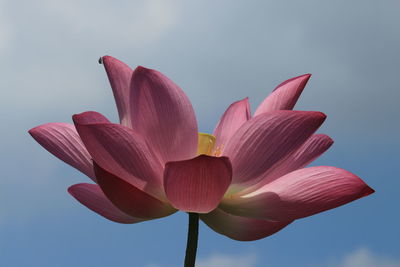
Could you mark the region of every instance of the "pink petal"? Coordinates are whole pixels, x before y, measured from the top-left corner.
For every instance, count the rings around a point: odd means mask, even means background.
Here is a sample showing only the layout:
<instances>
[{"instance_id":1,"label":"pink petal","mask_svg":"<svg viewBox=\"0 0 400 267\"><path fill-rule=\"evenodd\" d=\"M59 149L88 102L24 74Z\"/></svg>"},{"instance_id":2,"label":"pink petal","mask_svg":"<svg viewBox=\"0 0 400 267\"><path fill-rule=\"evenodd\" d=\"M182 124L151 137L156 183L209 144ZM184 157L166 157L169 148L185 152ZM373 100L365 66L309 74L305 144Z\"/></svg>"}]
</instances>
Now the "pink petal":
<instances>
[{"instance_id":1,"label":"pink petal","mask_svg":"<svg viewBox=\"0 0 400 267\"><path fill-rule=\"evenodd\" d=\"M108 171L128 181L134 185L139 189L151 194L156 197L163 198L164 192L162 185L163 167L155 154L147 145L144 138L129 128L118 124L105 123L85 124L87 113L76 115L73 116L78 132L83 142L96 163Z\"/></svg>"},{"instance_id":2,"label":"pink petal","mask_svg":"<svg viewBox=\"0 0 400 267\"><path fill-rule=\"evenodd\" d=\"M255 112L254 116L270 111L277 110L291 110L294 106L312 74L305 74L300 76L292 78L284 82L277 86L274 90L260 105Z\"/></svg>"},{"instance_id":3,"label":"pink petal","mask_svg":"<svg viewBox=\"0 0 400 267\"><path fill-rule=\"evenodd\" d=\"M176 208L188 212L207 213L216 208L221 200L229 185L230 185L232 172L230 163L228 158L224 157L212 157L204 155L199 156L189 160L173 162L167 162L164 173L164 185L166 194L171 203Z\"/></svg>"},{"instance_id":4,"label":"pink petal","mask_svg":"<svg viewBox=\"0 0 400 267\"><path fill-rule=\"evenodd\" d=\"M286 156L300 147L317 129L323 122L326 116L322 113L318 112L296 111L274 111L265 113L253 118L244 124L234 135L227 144L223 154L229 157L232 163L233 169L233 182L234 186L230 187L230 192L240 191L242 189L258 182L262 174Z\"/></svg>"},{"instance_id":5,"label":"pink petal","mask_svg":"<svg viewBox=\"0 0 400 267\"><path fill-rule=\"evenodd\" d=\"M142 218L159 218L167 216L175 212L176 211L170 205L155 198L115 175L108 172L100 167L95 163L94 167L98 183L104 193L111 202L122 211L132 216Z\"/></svg>"},{"instance_id":6,"label":"pink petal","mask_svg":"<svg viewBox=\"0 0 400 267\"><path fill-rule=\"evenodd\" d=\"M216 138L215 148L219 148L222 152L224 146L231 137L240 127L240 126L251 118L250 110L250 106L247 97L245 99L232 103L225 112L218 123L215 129L213 134Z\"/></svg>"},{"instance_id":7,"label":"pink petal","mask_svg":"<svg viewBox=\"0 0 400 267\"><path fill-rule=\"evenodd\" d=\"M295 151L291 153L286 157L282 159L264 173L261 178L259 183L240 192L241 195L245 194L250 193L288 173L298 169L303 168L309 164L321 155L333 144L333 140L329 136L322 134L315 134L308 139L302 146Z\"/></svg>"},{"instance_id":8,"label":"pink petal","mask_svg":"<svg viewBox=\"0 0 400 267\"><path fill-rule=\"evenodd\" d=\"M174 83L165 76L159 72L154 70L139 67L134 70L131 86L132 94L130 99L131 103L132 119L132 123L133 129L139 132L155 150L159 152L164 162L182 160L195 156L197 151L197 137L198 135L197 124L194 111L189 100L182 90Z\"/></svg>"},{"instance_id":9,"label":"pink petal","mask_svg":"<svg viewBox=\"0 0 400 267\"><path fill-rule=\"evenodd\" d=\"M63 161L79 170L96 182L91 157L82 142L74 126L66 123L48 123L34 128L28 131L31 135L38 143L55 156Z\"/></svg>"},{"instance_id":10,"label":"pink petal","mask_svg":"<svg viewBox=\"0 0 400 267\"><path fill-rule=\"evenodd\" d=\"M207 225L215 231L232 239L240 241L252 241L264 238L273 234L279 231L292 222L282 222L263 220L238 216L233 215L225 212L218 208L206 214L201 214L200 217Z\"/></svg>"},{"instance_id":11,"label":"pink petal","mask_svg":"<svg viewBox=\"0 0 400 267\"><path fill-rule=\"evenodd\" d=\"M122 62L117 59L110 56L103 56L102 59L107 75L111 85L116 103L121 124L125 126L131 127L130 97L130 84L133 71L129 66Z\"/></svg>"},{"instance_id":12,"label":"pink petal","mask_svg":"<svg viewBox=\"0 0 400 267\"><path fill-rule=\"evenodd\" d=\"M357 176L345 170L333 167L320 166L301 169L292 172L268 184L256 191L242 197L228 199L220 206L227 212L240 216L244 216L282 221L286 221L309 216L340 206L375 192Z\"/></svg>"},{"instance_id":13,"label":"pink petal","mask_svg":"<svg viewBox=\"0 0 400 267\"><path fill-rule=\"evenodd\" d=\"M82 204L93 211L106 218L110 220L115 222L128 224L141 222L149 219L140 218L136 218L126 214L114 206L110 200L109 201L98 185L92 184L82 183L80 184L76 184L68 188L68 192L77 200Z\"/></svg>"},{"instance_id":14,"label":"pink petal","mask_svg":"<svg viewBox=\"0 0 400 267\"><path fill-rule=\"evenodd\" d=\"M88 111L86 112L80 113L79 116L75 116L75 119L73 115L73 118L75 123L84 124L88 124L107 123L111 123L105 116L100 113L93 111Z\"/></svg>"}]
</instances>

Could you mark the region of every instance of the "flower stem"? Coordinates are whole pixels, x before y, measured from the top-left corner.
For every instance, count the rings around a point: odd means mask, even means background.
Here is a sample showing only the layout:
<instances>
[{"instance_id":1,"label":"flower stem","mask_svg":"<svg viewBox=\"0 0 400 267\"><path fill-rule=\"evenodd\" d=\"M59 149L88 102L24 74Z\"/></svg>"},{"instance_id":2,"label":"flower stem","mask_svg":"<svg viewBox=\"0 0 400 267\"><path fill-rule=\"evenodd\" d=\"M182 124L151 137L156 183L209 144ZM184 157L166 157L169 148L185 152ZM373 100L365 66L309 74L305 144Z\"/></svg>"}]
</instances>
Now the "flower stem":
<instances>
[{"instance_id":1,"label":"flower stem","mask_svg":"<svg viewBox=\"0 0 400 267\"><path fill-rule=\"evenodd\" d=\"M189 217L188 236L187 240L186 253L185 258L184 267L194 267L196 258L198 239L199 217L199 213L188 213Z\"/></svg>"}]
</instances>

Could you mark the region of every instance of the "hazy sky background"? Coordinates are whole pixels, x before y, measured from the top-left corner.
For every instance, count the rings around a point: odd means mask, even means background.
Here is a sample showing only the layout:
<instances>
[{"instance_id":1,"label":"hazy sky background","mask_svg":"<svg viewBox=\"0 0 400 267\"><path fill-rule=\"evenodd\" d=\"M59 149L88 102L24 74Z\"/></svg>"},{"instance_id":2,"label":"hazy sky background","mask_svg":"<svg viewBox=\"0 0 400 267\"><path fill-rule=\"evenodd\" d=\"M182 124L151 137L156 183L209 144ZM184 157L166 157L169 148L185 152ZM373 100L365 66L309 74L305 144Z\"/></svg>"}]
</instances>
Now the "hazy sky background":
<instances>
[{"instance_id":1,"label":"hazy sky background","mask_svg":"<svg viewBox=\"0 0 400 267\"><path fill-rule=\"evenodd\" d=\"M321 267L400 267L399 171L400 127L398 116L400 56L400 4L398 0L368 1L364 0L346 1L272 1L218 0L188 1L180 0L110 1L0 0L0 114L1 118L0 239L0 266L78 266L105 266L171 267L181 266L185 246L187 217L183 212L163 219L132 225L120 225L106 220L82 206L66 193L67 187L77 182L88 182L87 177L55 158L37 144L27 133L30 128L48 122L71 122L71 114L95 109L117 122L117 113L104 68L96 62L99 57L107 54L121 59L132 67L139 65L157 69L167 75L183 88L190 98L196 111L201 132L210 132L230 102L249 96L253 110L277 84L291 77L306 73L314 74L295 109L316 110L326 113L328 118L320 132L328 134L335 140L334 146L314 164L337 166L354 172L376 190L375 194L343 207L298 221L273 236L254 242L237 242L215 233L202 224L200 230L199 267L284 267L288 266Z\"/></svg>"}]
</instances>

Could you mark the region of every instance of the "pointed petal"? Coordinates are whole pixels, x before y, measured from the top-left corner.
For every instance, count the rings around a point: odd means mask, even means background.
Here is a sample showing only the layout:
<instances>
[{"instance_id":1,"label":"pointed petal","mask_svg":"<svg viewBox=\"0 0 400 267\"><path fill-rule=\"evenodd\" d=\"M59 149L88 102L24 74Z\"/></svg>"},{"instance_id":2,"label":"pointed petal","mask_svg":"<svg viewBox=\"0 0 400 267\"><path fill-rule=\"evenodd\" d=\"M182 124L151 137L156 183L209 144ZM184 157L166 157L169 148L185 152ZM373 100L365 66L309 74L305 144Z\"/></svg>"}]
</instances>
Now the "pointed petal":
<instances>
[{"instance_id":1,"label":"pointed petal","mask_svg":"<svg viewBox=\"0 0 400 267\"><path fill-rule=\"evenodd\" d=\"M310 137L302 146L292 153L275 164L262 175L260 182L251 187L245 189L244 191L240 192L241 195L245 194L250 193L273 181L286 174L301 168L303 168L309 164L321 155L333 144L333 140L329 136L322 134L315 134Z\"/></svg>"},{"instance_id":2,"label":"pointed petal","mask_svg":"<svg viewBox=\"0 0 400 267\"><path fill-rule=\"evenodd\" d=\"M232 172L230 163L228 158L224 157L212 157L204 155L199 156L189 160L173 162L167 162L164 173L164 185L166 194L171 203L176 208L188 212L207 213L216 208L221 200L229 185L230 185Z\"/></svg>"},{"instance_id":3,"label":"pointed petal","mask_svg":"<svg viewBox=\"0 0 400 267\"><path fill-rule=\"evenodd\" d=\"M256 191L250 194L241 197L228 199L220 206L226 211L236 215L282 221L292 220L309 216L331 209L335 208L375 192L357 176L345 170L333 167L320 166L301 169L290 173L268 184Z\"/></svg>"},{"instance_id":4,"label":"pointed petal","mask_svg":"<svg viewBox=\"0 0 400 267\"><path fill-rule=\"evenodd\" d=\"M115 222L128 224L141 222L149 219L140 218L136 218L126 214L114 206L110 200L109 201L98 185L92 184L83 183L79 184L76 184L68 188L68 192L77 200L83 205L102 216L110 220Z\"/></svg>"},{"instance_id":5,"label":"pointed petal","mask_svg":"<svg viewBox=\"0 0 400 267\"><path fill-rule=\"evenodd\" d=\"M144 139L130 128L118 124L106 123L93 123L85 124L86 113L72 116L79 134L83 142L96 163L108 171L132 183L139 189L151 194L156 197L163 198L164 192L162 185L163 167L155 154L147 145Z\"/></svg>"},{"instance_id":6,"label":"pointed petal","mask_svg":"<svg viewBox=\"0 0 400 267\"><path fill-rule=\"evenodd\" d=\"M36 141L47 150L58 158L79 170L96 182L91 157L82 142L74 126L66 123L47 123L49 124L40 125L28 131Z\"/></svg>"},{"instance_id":7,"label":"pointed petal","mask_svg":"<svg viewBox=\"0 0 400 267\"><path fill-rule=\"evenodd\" d=\"M267 112L275 110L292 110L308 81L312 74L305 74L300 76L292 78L284 82L277 86L274 90L260 105L255 112L254 116Z\"/></svg>"},{"instance_id":8,"label":"pointed petal","mask_svg":"<svg viewBox=\"0 0 400 267\"><path fill-rule=\"evenodd\" d=\"M131 106L133 129L140 133L155 150L159 152L164 162L181 160L190 158L196 155L197 147L197 124L194 111L189 100L182 90L174 83L165 76L159 72L154 70L139 67L135 69L132 79L131 88L132 92L131 99Z\"/></svg>"},{"instance_id":9,"label":"pointed petal","mask_svg":"<svg viewBox=\"0 0 400 267\"><path fill-rule=\"evenodd\" d=\"M240 191L240 190L258 182L262 174L283 158L300 147L317 129L323 122L326 116L322 113L318 112L296 111L275 111L266 113L253 118L244 124L229 141L224 151L224 155L228 156L232 162L233 170L233 185L230 189L230 192Z\"/></svg>"},{"instance_id":10,"label":"pointed petal","mask_svg":"<svg viewBox=\"0 0 400 267\"><path fill-rule=\"evenodd\" d=\"M132 216L142 218L159 218L167 216L177 211L170 206L170 205L155 198L115 175L114 175L103 169L95 163L94 167L98 183L104 193L111 202L122 211Z\"/></svg>"},{"instance_id":11,"label":"pointed petal","mask_svg":"<svg viewBox=\"0 0 400 267\"><path fill-rule=\"evenodd\" d=\"M110 56L103 56L102 59L107 75L111 85L116 103L121 124L128 127L131 127L131 123L130 100L130 84L133 71L129 66L122 62L117 59Z\"/></svg>"},{"instance_id":12,"label":"pointed petal","mask_svg":"<svg viewBox=\"0 0 400 267\"><path fill-rule=\"evenodd\" d=\"M231 137L240 127L244 123L249 120L251 116L250 111L250 106L247 97L245 99L235 102L229 106L221 118L216 127L213 134L216 138L216 143L215 148L223 151L223 147L228 141Z\"/></svg>"},{"instance_id":13,"label":"pointed petal","mask_svg":"<svg viewBox=\"0 0 400 267\"><path fill-rule=\"evenodd\" d=\"M292 222L282 222L263 220L238 216L233 215L225 212L218 208L206 214L201 214L200 217L209 227L215 231L232 239L239 241L252 241L264 238L273 234L279 231Z\"/></svg>"}]
</instances>

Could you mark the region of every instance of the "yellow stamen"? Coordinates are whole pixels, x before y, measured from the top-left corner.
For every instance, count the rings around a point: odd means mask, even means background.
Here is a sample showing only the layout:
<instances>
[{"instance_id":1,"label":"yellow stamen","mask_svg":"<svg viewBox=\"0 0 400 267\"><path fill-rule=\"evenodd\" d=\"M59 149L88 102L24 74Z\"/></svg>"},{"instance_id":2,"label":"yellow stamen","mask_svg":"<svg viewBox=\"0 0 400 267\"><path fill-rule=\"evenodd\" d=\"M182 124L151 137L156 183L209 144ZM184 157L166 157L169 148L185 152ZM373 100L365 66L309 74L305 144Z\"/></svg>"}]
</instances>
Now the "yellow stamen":
<instances>
[{"instance_id":1,"label":"yellow stamen","mask_svg":"<svg viewBox=\"0 0 400 267\"><path fill-rule=\"evenodd\" d=\"M216 142L216 137L210 134L202 133L198 133L198 147L197 154L200 155L200 154L211 155L212 152L215 144Z\"/></svg>"},{"instance_id":2,"label":"yellow stamen","mask_svg":"<svg viewBox=\"0 0 400 267\"><path fill-rule=\"evenodd\" d=\"M220 146L216 147L213 154L215 155L213 156L220 157L222 155L222 151L224 147L224 146L222 143Z\"/></svg>"}]
</instances>

